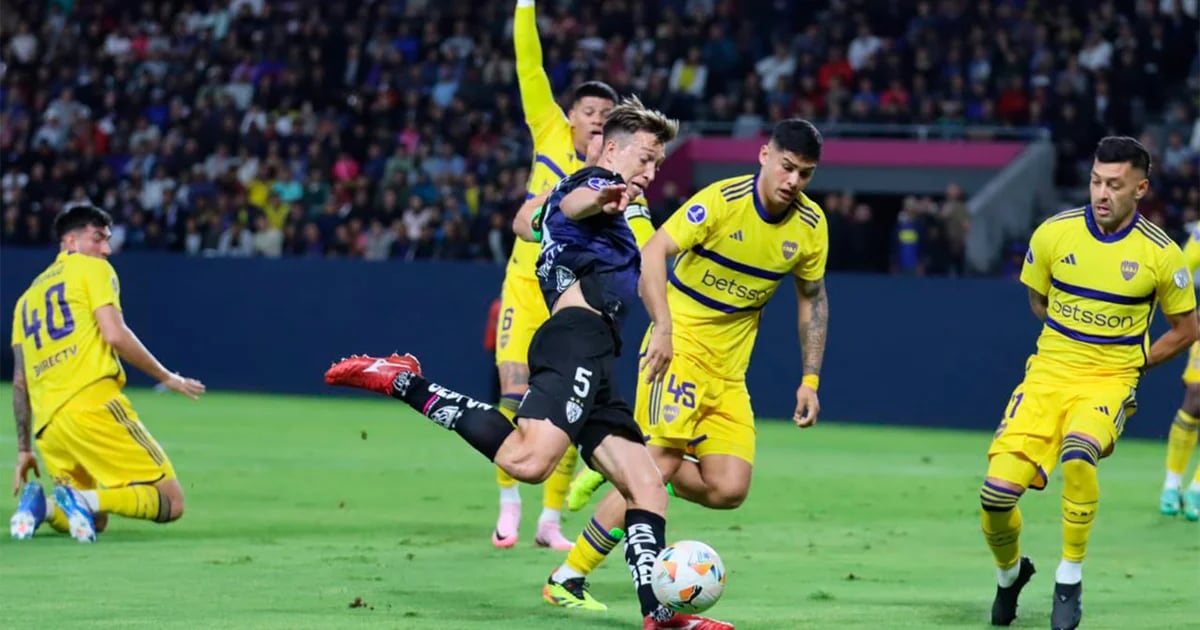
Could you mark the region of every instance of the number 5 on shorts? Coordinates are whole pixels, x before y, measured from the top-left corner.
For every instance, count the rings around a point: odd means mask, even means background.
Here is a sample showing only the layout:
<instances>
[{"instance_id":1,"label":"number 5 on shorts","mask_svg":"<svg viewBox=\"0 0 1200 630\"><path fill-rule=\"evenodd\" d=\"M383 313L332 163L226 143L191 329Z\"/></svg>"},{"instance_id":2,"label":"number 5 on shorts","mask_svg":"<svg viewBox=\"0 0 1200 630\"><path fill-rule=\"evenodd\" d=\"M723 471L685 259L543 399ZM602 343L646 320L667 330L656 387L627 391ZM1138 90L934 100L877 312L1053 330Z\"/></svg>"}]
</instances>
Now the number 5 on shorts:
<instances>
[{"instance_id":1,"label":"number 5 on shorts","mask_svg":"<svg viewBox=\"0 0 1200 630\"><path fill-rule=\"evenodd\" d=\"M582 367L577 367L575 378L575 385L573 389L574 393L581 398L585 398L590 391L591 385L590 379L593 373L592 371Z\"/></svg>"}]
</instances>

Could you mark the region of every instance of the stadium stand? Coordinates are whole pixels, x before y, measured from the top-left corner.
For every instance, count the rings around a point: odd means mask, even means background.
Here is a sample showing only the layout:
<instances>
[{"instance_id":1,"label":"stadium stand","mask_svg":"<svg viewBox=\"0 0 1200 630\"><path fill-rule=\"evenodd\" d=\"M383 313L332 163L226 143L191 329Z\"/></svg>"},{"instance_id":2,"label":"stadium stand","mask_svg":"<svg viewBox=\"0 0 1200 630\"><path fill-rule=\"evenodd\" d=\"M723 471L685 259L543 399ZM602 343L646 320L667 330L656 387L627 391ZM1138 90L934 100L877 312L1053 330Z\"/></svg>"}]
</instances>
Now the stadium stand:
<instances>
[{"instance_id":1,"label":"stadium stand","mask_svg":"<svg viewBox=\"0 0 1200 630\"><path fill-rule=\"evenodd\" d=\"M248 0L147 3L51 1L9 4L3 30L0 94L0 147L4 245L48 246L51 219L67 202L90 199L118 218L113 245L122 250L166 250L201 256L291 256L504 261L512 241L509 219L523 198L531 142L516 98L509 3L410 0L337 2ZM1197 23L1196 0L1042 3L1023 1L851 1L613 0L604 3L558 2L541 13L547 72L559 94L583 79L600 78L687 122L689 133L755 137L774 121L794 114L817 121L827 136L928 134L952 138L1002 138L1049 134L1057 160L1055 179L1064 200L1079 200L1095 140L1110 132L1140 136L1160 167L1142 211L1177 237L1200 218ZM838 216L832 269L940 274L960 272L969 222L961 190L951 182L943 198L856 199L855 190L822 197L827 213ZM692 191L664 190L664 204L672 207ZM922 233L919 248L905 247L907 230Z\"/></svg>"}]
</instances>

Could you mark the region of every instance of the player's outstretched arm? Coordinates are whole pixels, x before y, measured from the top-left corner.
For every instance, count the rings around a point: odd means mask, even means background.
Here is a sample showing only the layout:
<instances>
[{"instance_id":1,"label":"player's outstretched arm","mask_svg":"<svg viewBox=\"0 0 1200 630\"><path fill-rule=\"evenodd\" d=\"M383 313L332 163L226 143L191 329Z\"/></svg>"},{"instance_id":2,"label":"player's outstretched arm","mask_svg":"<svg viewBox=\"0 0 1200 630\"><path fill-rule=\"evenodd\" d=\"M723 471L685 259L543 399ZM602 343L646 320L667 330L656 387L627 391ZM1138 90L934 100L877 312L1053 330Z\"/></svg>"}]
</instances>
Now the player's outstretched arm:
<instances>
[{"instance_id":1,"label":"player's outstretched arm","mask_svg":"<svg viewBox=\"0 0 1200 630\"><path fill-rule=\"evenodd\" d=\"M816 423L820 408L816 390L826 345L829 315L829 307L824 279L808 280L796 277L795 282L798 298L798 329L802 349L803 377L802 384L797 391L797 407L793 421L800 427L807 427Z\"/></svg>"},{"instance_id":2,"label":"player's outstretched arm","mask_svg":"<svg viewBox=\"0 0 1200 630\"><path fill-rule=\"evenodd\" d=\"M124 321L121 311L111 304L96 309L95 316L104 340L117 351L121 357L168 388L195 400L207 389L199 380L183 377L166 369L150 352Z\"/></svg>"},{"instance_id":3,"label":"player's outstretched arm","mask_svg":"<svg viewBox=\"0 0 1200 630\"><path fill-rule=\"evenodd\" d=\"M512 228L515 234L523 240L533 242L541 242L541 212L545 203L549 196L549 191L526 200L513 219Z\"/></svg>"},{"instance_id":4,"label":"player's outstretched arm","mask_svg":"<svg viewBox=\"0 0 1200 630\"><path fill-rule=\"evenodd\" d=\"M1028 292L1030 307L1033 312L1040 320L1045 321L1047 317L1048 307L1048 297L1033 288L1029 288Z\"/></svg>"},{"instance_id":5,"label":"player's outstretched arm","mask_svg":"<svg viewBox=\"0 0 1200 630\"><path fill-rule=\"evenodd\" d=\"M1196 310L1174 315L1165 315L1171 328L1153 343L1148 354L1145 370L1168 361L1189 348L1200 336L1200 320L1198 320Z\"/></svg>"},{"instance_id":6,"label":"player's outstretched arm","mask_svg":"<svg viewBox=\"0 0 1200 630\"><path fill-rule=\"evenodd\" d=\"M639 281L639 292L653 324L653 329L643 362L646 369L646 382L652 382L663 378L673 357L672 337L673 329L667 295L667 259L679 255L681 248L666 230L660 229L651 237L642 250L641 275Z\"/></svg>"},{"instance_id":7,"label":"player's outstretched arm","mask_svg":"<svg viewBox=\"0 0 1200 630\"><path fill-rule=\"evenodd\" d=\"M572 191L563 197L559 204L559 208L570 220L579 221L599 213L614 214L623 213L629 202L626 185L622 183L606 183L602 180L598 183L591 182Z\"/></svg>"},{"instance_id":8,"label":"player's outstretched arm","mask_svg":"<svg viewBox=\"0 0 1200 630\"><path fill-rule=\"evenodd\" d=\"M543 66L543 54L537 29L536 10L533 0L517 0L514 16L513 31L514 49L519 92L526 122L536 140L544 126L557 120L561 120L562 112L555 101L551 85Z\"/></svg>"},{"instance_id":9,"label":"player's outstretched arm","mask_svg":"<svg viewBox=\"0 0 1200 630\"><path fill-rule=\"evenodd\" d=\"M23 359L23 349L21 345L14 345L13 395L13 408L18 446L18 453L13 482L13 495L16 496L26 481L28 471L32 470L36 476L40 477L36 459L32 452L31 427L32 413Z\"/></svg>"}]
</instances>

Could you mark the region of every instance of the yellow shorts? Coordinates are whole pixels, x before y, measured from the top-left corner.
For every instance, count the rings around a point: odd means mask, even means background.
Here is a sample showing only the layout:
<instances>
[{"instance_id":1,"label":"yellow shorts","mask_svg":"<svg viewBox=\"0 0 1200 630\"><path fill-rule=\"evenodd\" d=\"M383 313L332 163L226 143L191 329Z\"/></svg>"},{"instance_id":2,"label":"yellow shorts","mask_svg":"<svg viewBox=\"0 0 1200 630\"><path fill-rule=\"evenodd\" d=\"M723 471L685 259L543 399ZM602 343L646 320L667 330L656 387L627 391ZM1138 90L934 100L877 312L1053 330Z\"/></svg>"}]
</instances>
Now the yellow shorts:
<instances>
[{"instance_id":1,"label":"yellow shorts","mask_svg":"<svg viewBox=\"0 0 1200 630\"><path fill-rule=\"evenodd\" d=\"M58 483L64 483L80 489L112 488L176 478L175 470L160 446L144 427L127 399L116 385L89 386L56 413L38 434L36 442L42 461L49 475Z\"/></svg>"},{"instance_id":2,"label":"yellow shorts","mask_svg":"<svg viewBox=\"0 0 1200 630\"><path fill-rule=\"evenodd\" d=\"M1200 342L1194 342L1190 348L1189 352L1188 361L1183 376L1183 380L1186 385L1200 385Z\"/></svg>"},{"instance_id":3,"label":"yellow shorts","mask_svg":"<svg viewBox=\"0 0 1200 630\"><path fill-rule=\"evenodd\" d=\"M507 274L503 282L499 320L497 327L497 341L495 355L496 365L507 362L526 364L529 347L534 333L550 316L537 279Z\"/></svg>"},{"instance_id":4,"label":"yellow shorts","mask_svg":"<svg viewBox=\"0 0 1200 630\"><path fill-rule=\"evenodd\" d=\"M639 371L635 405L635 417L651 445L682 450L701 458L707 455L731 455L754 464L756 433L753 410L744 379L730 379L714 375L696 361L677 351L661 382L646 384L643 372ZM647 332L640 354L644 354L650 337Z\"/></svg>"},{"instance_id":5,"label":"yellow shorts","mask_svg":"<svg viewBox=\"0 0 1200 630\"><path fill-rule=\"evenodd\" d=\"M1036 473L1031 480L1028 465L1013 465L1010 470L999 462L989 468L988 474L1021 486L1043 489L1050 474L1058 462L1064 436L1073 432L1082 433L1095 439L1099 444L1102 458L1110 454L1123 430L1126 419L1136 413L1135 389L1127 383L1116 380L1098 380L1090 382L1074 383L1026 380L1015 389L988 452L989 460L1002 453L1010 453L1035 466Z\"/></svg>"}]
</instances>

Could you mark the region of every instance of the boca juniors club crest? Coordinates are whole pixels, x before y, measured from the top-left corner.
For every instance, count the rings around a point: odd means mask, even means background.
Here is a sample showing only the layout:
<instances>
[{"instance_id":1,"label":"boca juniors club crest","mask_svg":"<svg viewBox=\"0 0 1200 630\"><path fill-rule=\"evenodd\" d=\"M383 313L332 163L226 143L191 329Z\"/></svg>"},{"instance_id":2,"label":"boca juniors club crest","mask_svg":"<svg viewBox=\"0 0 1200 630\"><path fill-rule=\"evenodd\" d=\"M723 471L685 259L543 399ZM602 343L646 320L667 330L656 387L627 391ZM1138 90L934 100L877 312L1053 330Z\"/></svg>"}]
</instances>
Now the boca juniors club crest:
<instances>
[{"instance_id":1,"label":"boca juniors club crest","mask_svg":"<svg viewBox=\"0 0 1200 630\"><path fill-rule=\"evenodd\" d=\"M1131 280L1137 274L1139 267L1139 263L1132 261L1122 261L1120 268L1122 277L1127 281Z\"/></svg>"},{"instance_id":2,"label":"boca juniors club crest","mask_svg":"<svg viewBox=\"0 0 1200 630\"><path fill-rule=\"evenodd\" d=\"M782 245L782 252L786 260L790 260L798 251L798 244L793 241L784 241Z\"/></svg>"}]
</instances>

